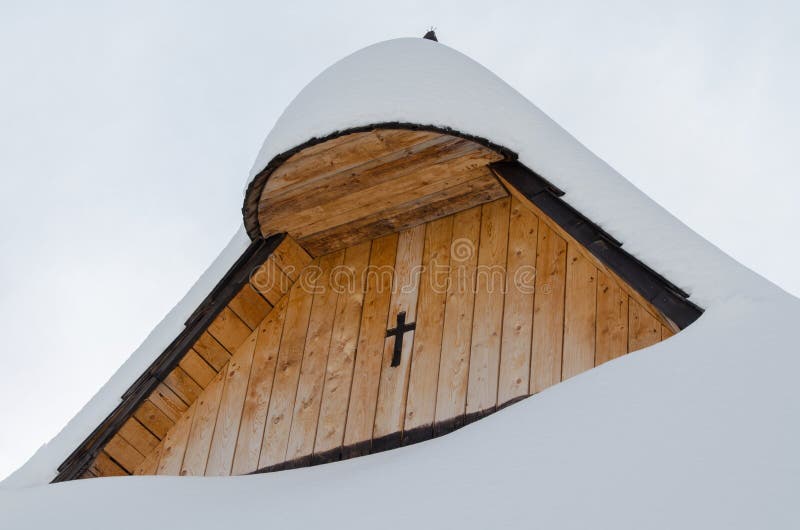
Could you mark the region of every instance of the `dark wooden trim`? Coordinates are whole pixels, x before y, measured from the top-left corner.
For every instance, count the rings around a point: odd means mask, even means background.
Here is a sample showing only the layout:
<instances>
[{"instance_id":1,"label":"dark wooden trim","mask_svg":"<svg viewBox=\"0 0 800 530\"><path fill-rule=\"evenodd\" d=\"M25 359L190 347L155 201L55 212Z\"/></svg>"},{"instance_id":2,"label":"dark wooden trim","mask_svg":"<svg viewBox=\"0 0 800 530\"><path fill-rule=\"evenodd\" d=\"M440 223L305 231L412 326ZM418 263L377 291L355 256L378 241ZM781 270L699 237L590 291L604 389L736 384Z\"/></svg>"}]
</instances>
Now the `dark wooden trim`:
<instances>
[{"instance_id":1,"label":"dark wooden trim","mask_svg":"<svg viewBox=\"0 0 800 530\"><path fill-rule=\"evenodd\" d=\"M493 413L503 407L493 407L487 410L471 414L464 414L438 423L421 426L407 431L394 433L374 439L308 456L305 456L259 469L248 474L257 474L281 471L324 464L382 452L422 442L448 434L458 429ZM523 396L506 404L505 406L515 403L531 396Z\"/></svg>"},{"instance_id":2,"label":"dark wooden trim","mask_svg":"<svg viewBox=\"0 0 800 530\"><path fill-rule=\"evenodd\" d=\"M315 137L291 149L277 155L252 179L247 188L242 211L245 227L250 238L254 240L261 237L260 224L258 218L258 206L262 192L270 175L281 165L293 155L309 147L346 135L384 129L402 129L434 132L462 138L475 142L501 154L506 159L513 160L517 159L517 154L484 138L463 133L448 127L402 122L383 122L336 131L321 137Z\"/></svg>"},{"instance_id":3,"label":"dark wooden trim","mask_svg":"<svg viewBox=\"0 0 800 530\"><path fill-rule=\"evenodd\" d=\"M216 317L250 279L250 275L270 256L285 237L284 233L265 239L256 239L249 246L188 319L183 330L149 367L128 389L121 397L121 402L59 467L57 477L51 482L61 482L78 478L88 467L105 445L118 431L122 425L175 367Z\"/></svg>"},{"instance_id":4,"label":"dark wooden trim","mask_svg":"<svg viewBox=\"0 0 800 530\"><path fill-rule=\"evenodd\" d=\"M488 166L540 209L605 265L682 330L699 318L704 310L688 300L690 295L672 283L623 249L622 244L560 198L563 194L544 179L518 161L500 161Z\"/></svg>"}]
</instances>

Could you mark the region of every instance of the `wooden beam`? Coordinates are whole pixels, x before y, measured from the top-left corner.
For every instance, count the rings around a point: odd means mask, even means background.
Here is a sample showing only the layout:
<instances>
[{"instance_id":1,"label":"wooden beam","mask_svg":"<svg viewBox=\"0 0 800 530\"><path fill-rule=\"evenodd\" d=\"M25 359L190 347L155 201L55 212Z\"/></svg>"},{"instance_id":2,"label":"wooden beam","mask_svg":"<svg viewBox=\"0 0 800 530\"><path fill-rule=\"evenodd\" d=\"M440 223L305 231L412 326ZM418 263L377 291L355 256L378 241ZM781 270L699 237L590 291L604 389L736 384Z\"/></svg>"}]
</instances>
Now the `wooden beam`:
<instances>
[{"instance_id":1,"label":"wooden beam","mask_svg":"<svg viewBox=\"0 0 800 530\"><path fill-rule=\"evenodd\" d=\"M392 366L395 338L389 337L384 338L379 387L373 432L374 443L385 443L384 437L394 435L394 445L399 445L403 426L414 335L413 329L404 335L400 360L398 366ZM400 232L394 270L392 292L385 329L393 328L400 313L405 313L407 323L415 322L417 318L417 300L419 292L420 271L423 261L423 252L426 236L426 224Z\"/></svg>"},{"instance_id":2,"label":"wooden beam","mask_svg":"<svg viewBox=\"0 0 800 530\"><path fill-rule=\"evenodd\" d=\"M517 200L512 198L511 203L505 284L505 303L504 307L498 391L497 402L499 406L528 394L529 387L535 283L536 248L538 229L538 218Z\"/></svg>"},{"instance_id":3,"label":"wooden beam","mask_svg":"<svg viewBox=\"0 0 800 530\"><path fill-rule=\"evenodd\" d=\"M424 428L433 428L436 406L437 387L441 354L445 308L447 297L447 284L450 268L450 256L453 228L453 216L448 216L428 223L426 230L422 272L420 280L417 314L417 325L415 333L408 386L408 394L403 429L403 443L413 442L412 430Z\"/></svg>"},{"instance_id":4,"label":"wooden beam","mask_svg":"<svg viewBox=\"0 0 800 530\"><path fill-rule=\"evenodd\" d=\"M386 330L384 326L387 321L393 281L393 271L398 245L398 234L391 234L372 241L370 256L370 269L366 279L366 290L354 365L352 384L345 429L344 444L353 454L366 452L371 444L380 379L381 366Z\"/></svg>"},{"instance_id":5,"label":"wooden beam","mask_svg":"<svg viewBox=\"0 0 800 530\"><path fill-rule=\"evenodd\" d=\"M361 317L364 301L371 247L371 242L365 242L345 250L344 268L337 277L341 291L337 302L327 366L314 451L315 455L328 455L339 450L343 442L353 374L353 369L361 322Z\"/></svg>"},{"instance_id":6,"label":"wooden beam","mask_svg":"<svg viewBox=\"0 0 800 530\"><path fill-rule=\"evenodd\" d=\"M467 415L481 414L494 409L497 403L497 390L502 332L502 320L504 301L505 270L510 209L510 199L504 199L484 205L482 211L480 246L478 250L478 272L476 282L476 290L466 410Z\"/></svg>"},{"instance_id":7,"label":"wooden beam","mask_svg":"<svg viewBox=\"0 0 800 530\"><path fill-rule=\"evenodd\" d=\"M233 464L232 474L237 475L251 472L257 468L262 445L280 344L286 312L288 297L284 296L260 325L253 358L253 362L242 413L242 417Z\"/></svg>"},{"instance_id":8,"label":"wooden beam","mask_svg":"<svg viewBox=\"0 0 800 530\"><path fill-rule=\"evenodd\" d=\"M294 407L287 451L285 459L289 460L305 457L310 457L313 452L328 357L335 316L335 311L339 294L338 290L334 283L334 276L343 263L344 250L322 257L319 261L319 277L317 281L308 326Z\"/></svg>"},{"instance_id":9,"label":"wooden beam","mask_svg":"<svg viewBox=\"0 0 800 530\"><path fill-rule=\"evenodd\" d=\"M476 275L481 224L481 207L475 207L454 215L450 273L443 328L442 350L437 391L435 425L460 425L466 410L467 387L469 374L470 346L472 335Z\"/></svg>"}]
</instances>

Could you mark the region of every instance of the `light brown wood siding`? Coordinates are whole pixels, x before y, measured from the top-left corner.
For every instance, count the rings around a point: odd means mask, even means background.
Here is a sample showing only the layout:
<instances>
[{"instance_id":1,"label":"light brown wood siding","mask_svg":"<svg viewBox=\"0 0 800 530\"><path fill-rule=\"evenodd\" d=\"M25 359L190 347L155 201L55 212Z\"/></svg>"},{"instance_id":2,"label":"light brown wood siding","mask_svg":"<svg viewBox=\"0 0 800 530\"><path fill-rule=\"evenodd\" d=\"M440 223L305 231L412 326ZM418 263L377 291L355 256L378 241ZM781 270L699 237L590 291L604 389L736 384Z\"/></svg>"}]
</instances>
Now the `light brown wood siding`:
<instances>
[{"instance_id":1,"label":"light brown wood siding","mask_svg":"<svg viewBox=\"0 0 800 530\"><path fill-rule=\"evenodd\" d=\"M435 132L402 130L374 130L350 134L304 150L292 156L271 174L261 193L258 206L258 216L263 236L287 232L314 256L319 256L391 233L400 231L508 195L486 165L503 158L498 153L474 141Z\"/></svg>"},{"instance_id":2,"label":"light brown wood siding","mask_svg":"<svg viewBox=\"0 0 800 530\"><path fill-rule=\"evenodd\" d=\"M503 198L322 256L292 275L297 281L276 300L264 302L271 308L258 323L244 308L236 312L248 333L224 367L208 381L213 366L195 350L177 375L183 378L200 369L205 387L193 404L181 401L192 393L178 381L158 399L183 402L158 421L164 422L157 437L138 416L122 433L126 441L106 448L112 454L95 465L90 473L215 475L236 474L330 461L409 443L440 434L607 361L672 336L669 323L540 212L518 197ZM417 328L403 335L399 364L392 366L395 336L386 337L402 311Z\"/></svg>"},{"instance_id":3,"label":"light brown wood siding","mask_svg":"<svg viewBox=\"0 0 800 530\"><path fill-rule=\"evenodd\" d=\"M286 237L267 260L251 274L250 281L240 289L172 370L109 441L101 453L98 466L89 466L97 476L104 476L102 469L116 474L120 468L127 474L145 472L153 467L153 449L162 446L166 435L201 396L205 397L198 405L197 417L190 427L194 436L189 437L184 466L179 468L185 475L202 475L206 473L209 446L214 430L224 381L215 384L219 374L229 374L225 401L226 407L235 411L240 405L242 389L236 386L241 379L246 384L249 378L249 365L230 364L231 358L272 311L274 304L283 297L311 258L291 237ZM227 431L215 445L211 468L221 474L230 474L230 454L228 439L236 440L237 419L223 414ZM161 471L173 471L172 463L166 464ZM174 460L174 449L166 452L167 458Z\"/></svg>"}]
</instances>

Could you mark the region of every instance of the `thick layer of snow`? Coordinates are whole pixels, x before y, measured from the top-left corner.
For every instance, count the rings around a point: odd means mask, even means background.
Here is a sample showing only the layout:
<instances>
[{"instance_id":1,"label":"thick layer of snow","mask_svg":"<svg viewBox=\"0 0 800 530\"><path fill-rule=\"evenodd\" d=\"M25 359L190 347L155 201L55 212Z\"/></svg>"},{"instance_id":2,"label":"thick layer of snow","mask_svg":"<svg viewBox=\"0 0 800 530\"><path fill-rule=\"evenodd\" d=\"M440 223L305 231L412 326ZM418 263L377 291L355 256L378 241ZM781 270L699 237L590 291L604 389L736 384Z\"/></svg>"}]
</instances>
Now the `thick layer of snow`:
<instances>
[{"instance_id":1,"label":"thick layer of snow","mask_svg":"<svg viewBox=\"0 0 800 530\"><path fill-rule=\"evenodd\" d=\"M723 254L691 231L581 144L522 95L480 64L443 44L419 38L407 38L382 42L360 50L329 67L304 88L283 113L264 142L251 172L251 178L263 169L273 157L310 139L350 128L384 122L403 122L446 127L484 138L517 152L522 162L566 192L564 199L625 244L625 249L692 294L692 300L704 307L717 297L726 294L742 272Z\"/></svg>"},{"instance_id":2,"label":"thick layer of snow","mask_svg":"<svg viewBox=\"0 0 800 530\"><path fill-rule=\"evenodd\" d=\"M663 210L501 80L475 62L442 45L420 39L403 39L377 44L353 54L322 73L289 106L267 138L251 174L256 174L272 157L315 136L370 123L398 121L449 127L486 138L520 153L520 160L567 192L565 199L624 242L625 249L692 293L692 299L708 310L699 321L672 339L579 376L446 437L412 447L330 465L268 475L220 479L148 478L101 479L46 486L57 466L116 404L123 391L181 330L183 321L248 244L241 231L201 280L132 357L65 430L1 486L11 489L0 494L2 521L12 528L35 528L67 523L84 526L90 513L92 521L113 521L118 528L140 528L141 520L200 530L258 522L278 528L308 528L321 525L366 528L540 526L551 528L799 528L800 448L800 404L795 381L800 366L794 329L800 320L800 302L729 258ZM140 512L123 518L134 501Z\"/></svg>"},{"instance_id":3,"label":"thick layer of snow","mask_svg":"<svg viewBox=\"0 0 800 530\"><path fill-rule=\"evenodd\" d=\"M752 282L760 294L730 296L724 303L709 309L697 324L671 339L588 372L445 437L411 447L329 465L264 475L217 479L156 477L88 480L2 493L0 500L1 527L13 529L100 526L111 520L117 529L140 529L144 521L161 527L211 530L260 526L279 529L340 528L362 529L459 528L464 530L511 527L561 529L606 528L640 530L652 528L799 529L800 448L800 400L795 386L800 364L793 332L800 318L800 303L765 282Z\"/></svg>"}]
</instances>

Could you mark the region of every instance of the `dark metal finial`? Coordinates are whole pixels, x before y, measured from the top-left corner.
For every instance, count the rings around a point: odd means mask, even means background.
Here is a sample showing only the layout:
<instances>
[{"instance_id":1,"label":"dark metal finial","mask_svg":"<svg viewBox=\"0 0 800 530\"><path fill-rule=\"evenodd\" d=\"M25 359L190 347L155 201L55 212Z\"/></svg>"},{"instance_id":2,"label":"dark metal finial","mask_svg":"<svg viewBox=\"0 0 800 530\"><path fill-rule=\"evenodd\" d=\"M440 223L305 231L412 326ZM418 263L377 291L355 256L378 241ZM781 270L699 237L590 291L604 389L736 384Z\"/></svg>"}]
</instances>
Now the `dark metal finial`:
<instances>
[{"instance_id":1,"label":"dark metal finial","mask_svg":"<svg viewBox=\"0 0 800 530\"><path fill-rule=\"evenodd\" d=\"M435 28L431 27L431 28L422 38L438 42L437 36L436 36L435 32Z\"/></svg>"}]
</instances>

